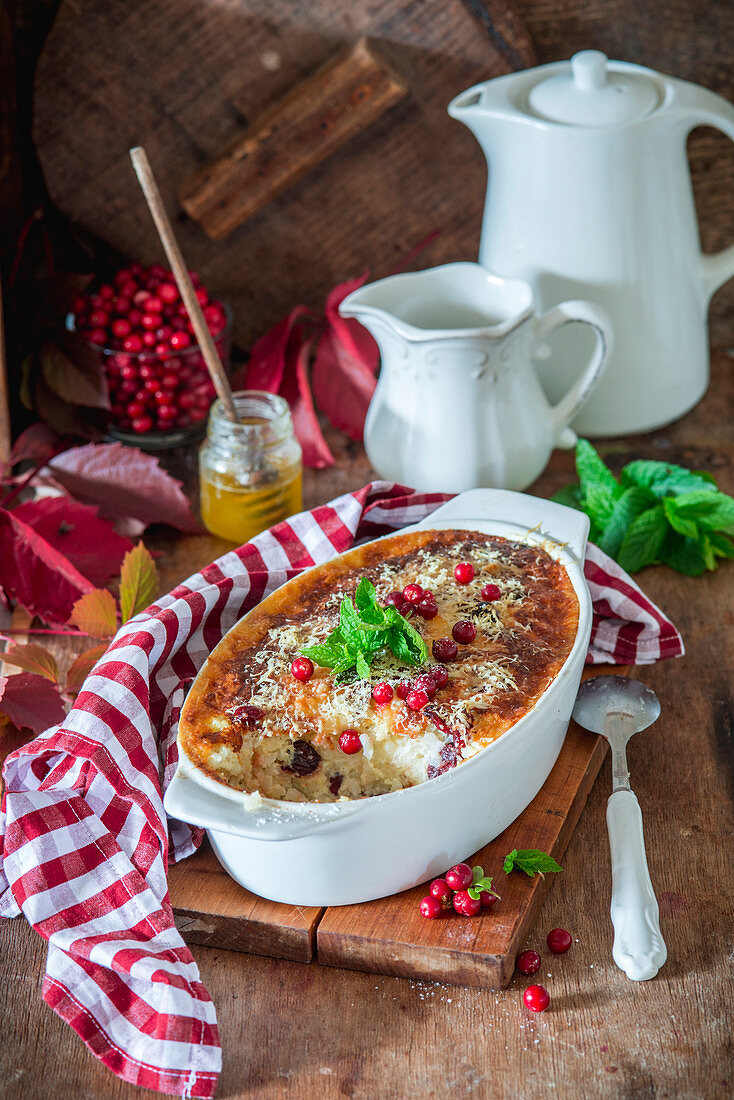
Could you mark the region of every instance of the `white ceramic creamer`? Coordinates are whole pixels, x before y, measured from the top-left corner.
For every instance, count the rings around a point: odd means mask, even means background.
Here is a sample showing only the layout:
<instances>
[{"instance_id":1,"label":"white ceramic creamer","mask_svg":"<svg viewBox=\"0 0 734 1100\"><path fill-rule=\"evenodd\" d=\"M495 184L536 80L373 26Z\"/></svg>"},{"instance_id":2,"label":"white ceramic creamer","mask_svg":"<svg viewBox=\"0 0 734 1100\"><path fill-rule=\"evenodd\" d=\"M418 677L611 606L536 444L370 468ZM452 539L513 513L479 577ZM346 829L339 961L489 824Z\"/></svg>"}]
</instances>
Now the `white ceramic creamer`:
<instances>
[{"instance_id":1,"label":"white ceramic creamer","mask_svg":"<svg viewBox=\"0 0 734 1100\"><path fill-rule=\"evenodd\" d=\"M576 436L567 426L601 376L613 338L608 318L602 308L583 301L563 302L539 318L535 314L532 288L526 281L496 277L476 263L452 263L420 272L392 276L357 289L341 302L340 314L358 319L374 335L381 352L381 374L366 418L364 438L367 455L380 476L424 490L458 492L480 487L524 490L543 470L554 446L573 446ZM554 406L547 401L532 366L533 355L552 331L573 321L585 322L596 333L596 344L582 374Z\"/></svg>"},{"instance_id":2,"label":"white ceramic creamer","mask_svg":"<svg viewBox=\"0 0 734 1100\"><path fill-rule=\"evenodd\" d=\"M686 150L687 134L700 124L716 127L734 139L734 106L702 88L636 65L610 61L599 51L582 51L569 62L556 63L494 79L462 93L449 105L449 113L472 129L488 161L489 177L479 259L489 270L531 281L540 308L546 309L567 298L585 297L605 307L613 322L616 345L606 374L573 423L579 433L596 436L646 431L672 421L693 406L707 389L709 369L707 314L710 297L734 272L734 246L710 257L702 254ZM579 371L581 341L572 332L555 343L553 358L544 365L543 384L551 397L565 391Z\"/></svg>"}]
</instances>

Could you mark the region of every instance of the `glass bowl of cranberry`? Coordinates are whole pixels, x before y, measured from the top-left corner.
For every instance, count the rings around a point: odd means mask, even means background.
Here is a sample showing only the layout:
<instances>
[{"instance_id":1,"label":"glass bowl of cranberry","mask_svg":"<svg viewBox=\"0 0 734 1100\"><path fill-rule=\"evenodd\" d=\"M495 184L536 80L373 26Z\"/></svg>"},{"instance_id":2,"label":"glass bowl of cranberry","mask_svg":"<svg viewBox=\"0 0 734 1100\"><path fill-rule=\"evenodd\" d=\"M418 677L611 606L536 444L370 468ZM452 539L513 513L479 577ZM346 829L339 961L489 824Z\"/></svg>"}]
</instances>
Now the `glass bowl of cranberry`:
<instances>
[{"instance_id":1,"label":"glass bowl of cranberry","mask_svg":"<svg viewBox=\"0 0 734 1100\"><path fill-rule=\"evenodd\" d=\"M109 436L152 451L183 445L203 434L210 405L216 395L190 321L171 272L157 263L146 269L135 262L117 273L111 283L101 284L95 291L75 299L68 321L69 327L83 334L98 356L107 381L110 399ZM230 371L231 311L225 302L210 297L195 273L191 273L196 293L226 371Z\"/></svg>"}]
</instances>

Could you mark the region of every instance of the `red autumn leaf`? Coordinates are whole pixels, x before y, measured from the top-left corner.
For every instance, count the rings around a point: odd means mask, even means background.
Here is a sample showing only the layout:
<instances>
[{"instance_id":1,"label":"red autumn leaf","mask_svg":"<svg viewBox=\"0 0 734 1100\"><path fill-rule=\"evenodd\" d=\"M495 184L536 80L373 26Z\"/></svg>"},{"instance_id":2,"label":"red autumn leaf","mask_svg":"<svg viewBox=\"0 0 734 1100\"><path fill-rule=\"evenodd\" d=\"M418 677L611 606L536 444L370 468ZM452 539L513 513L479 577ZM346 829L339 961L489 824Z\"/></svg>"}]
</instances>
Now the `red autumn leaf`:
<instances>
[{"instance_id":1,"label":"red autumn leaf","mask_svg":"<svg viewBox=\"0 0 734 1100\"><path fill-rule=\"evenodd\" d=\"M334 465L334 459L321 431L315 410L308 377L308 367L313 341L310 340L300 346L290 349L286 371L280 393L288 402L293 420L294 431L303 449L303 461L307 466L319 469Z\"/></svg>"},{"instance_id":2,"label":"red autumn leaf","mask_svg":"<svg viewBox=\"0 0 734 1100\"><path fill-rule=\"evenodd\" d=\"M28 672L24 672L8 677L0 677L0 710L19 728L31 728L35 734L40 734L50 727L61 723L65 716L65 708L58 688L45 678Z\"/></svg>"},{"instance_id":3,"label":"red autumn leaf","mask_svg":"<svg viewBox=\"0 0 734 1100\"><path fill-rule=\"evenodd\" d=\"M257 389L273 393L280 392L286 368L289 346L294 331L302 342L302 325L296 325L299 320L306 317L309 312L305 306L300 305L295 307L287 317L257 341L253 346L245 370L246 388ZM235 388L240 384L234 380Z\"/></svg>"},{"instance_id":4,"label":"red autumn leaf","mask_svg":"<svg viewBox=\"0 0 734 1100\"><path fill-rule=\"evenodd\" d=\"M75 603L71 611L68 624L76 627L93 637L102 638L110 638L117 632L117 607L115 599L109 591L105 589L98 588L80 597Z\"/></svg>"},{"instance_id":5,"label":"red autumn leaf","mask_svg":"<svg viewBox=\"0 0 734 1100\"><path fill-rule=\"evenodd\" d=\"M59 441L60 437L50 426L42 422L38 422L25 429L18 437L13 446L9 461L10 467L20 462L29 460L37 462L45 458Z\"/></svg>"},{"instance_id":6,"label":"red autumn leaf","mask_svg":"<svg viewBox=\"0 0 734 1100\"><path fill-rule=\"evenodd\" d=\"M0 508L0 586L9 597L16 600L31 613L40 615L46 622L65 625L75 601L82 595L92 590L93 586L64 555L13 512Z\"/></svg>"},{"instance_id":7,"label":"red autumn leaf","mask_svg":"<svg viewBox=\"0 0 734 1100\"><path fill-rule=\"evenodd\" d=\"M55 658L45 647L34 643L16 645L12 644L0 654L0 662L45 677L53 683L58 683L58 669Z\"/></svg>"},{"instance_id":8,"label":"red autumn leaf","mask_svg":"<svg viewBox=\"0 0 734 1100\"><path fill-rule=\"evenodd\" d=\"M356 319L342 317L338 311L339 306L346 297L364 284L370 274L366 271L362 276L337 285L328 294L325 305L326 320L338 343L351 357L365 366L374 377L379 363L379 349L370 332Z\"/></svg>"},{"instance_id":9,"label":"red autumn leaf","mask_svg":"<svg viewBox=\"0 0 734 1100\"><path fill-rule=\"evenodd\" d=\"M338 339L334 329L322 335L319 340L312 370L312 382L313 394L319 408L334 426L345 432L353 440L363 439L365 418L376 384L374 373L361 359L356 358Z\"/></svg>"},{"instance_id":10,"label":"red autumn leaf","mask_svg":"<svg viewBox=\"0 0 734 1100\"><path fill-rule=\"evenodd\" d=\"M155 597L157 589L157 570L151 554L143 544L140 543L125 555L122 565L120 581L120 601L122 622L124 623L150 605Z\"/></svg>"},{"instance_id":11,"label":"red autumn leaf","mask_svg":"<svg viewBox=\"0 0 734 1100\"><path fill-rule=\"evenodd\" d=\"M66 692L75 695L79 693L85 680L100 657L106 652L107 642L94 646L80 654L74 661L67 672L65 687Z\"/></svg>"},{"instance_id":12,"label":"red autumn leaf","mask_svg":"<svg viewBox=\"0 0 734 1100\"><path fill-rule=\"evenodd\" d=\"M67 496L57 496L24 503L13 509L13 514L31 527L71 561L74 566L96 586L104 585L110 578L118 574L123 555L132 548L131 542L117 534L111 524L97 515L97 509L80 503Z\"/></svg>"},{"instance_id":13,"label":"red autumn leaf","mask_svg":"<svg viewBox=\"0 0 734 1100\"><path fill-rule=\"evenodd\" d=\"M180 483L163 470L156 459L135 448L114 444L90 444L70 449L55 457L49 465L55 478L76 498L86 503L97 505L105 517L121 516L137 520L145 524L165 523L184 531L199 532L201 528L182 489Z\"/></svg>"}]
</instances>

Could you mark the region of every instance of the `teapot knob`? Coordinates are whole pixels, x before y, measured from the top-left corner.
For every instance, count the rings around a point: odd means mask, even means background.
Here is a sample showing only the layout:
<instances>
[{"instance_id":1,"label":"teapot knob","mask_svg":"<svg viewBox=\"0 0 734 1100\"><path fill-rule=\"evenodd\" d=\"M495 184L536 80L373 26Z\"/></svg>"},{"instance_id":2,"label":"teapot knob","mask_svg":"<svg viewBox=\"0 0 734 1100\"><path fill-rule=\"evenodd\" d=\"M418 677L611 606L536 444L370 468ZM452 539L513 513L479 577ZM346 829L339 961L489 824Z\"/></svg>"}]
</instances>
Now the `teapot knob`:
<instances>
[{"instance_id":1,"label":"teapot knob","mask_svg":"<svg viewBox=\"0 0 734 1100\"><path fill-rule=\"evenodd\" d=\"M576 53L570 60L575 85L580 90L586 91L602 87L606 84L608 58L602 51L594 50L585 50Z\"/></svg>"}]
</instances>

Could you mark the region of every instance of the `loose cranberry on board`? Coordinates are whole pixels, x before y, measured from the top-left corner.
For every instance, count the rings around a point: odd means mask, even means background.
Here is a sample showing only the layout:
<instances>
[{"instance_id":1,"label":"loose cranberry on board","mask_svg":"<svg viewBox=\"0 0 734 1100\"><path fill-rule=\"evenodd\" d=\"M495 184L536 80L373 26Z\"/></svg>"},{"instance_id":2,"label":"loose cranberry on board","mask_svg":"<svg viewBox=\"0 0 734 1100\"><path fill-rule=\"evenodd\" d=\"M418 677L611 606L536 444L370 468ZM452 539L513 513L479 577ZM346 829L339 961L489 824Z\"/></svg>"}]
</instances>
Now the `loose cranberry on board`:
<instances>
[{"instance_id":1,"label":"loose cranberry on board","mask_svg":"<svg viewBox=\"0 0 734 1100\"><path fill-rule=\"evenodd\" d=\"M428 919L434 919L441 915L442 909L441 902L435 897L429 895L423 898L419 906L422 916Z\"/></svg>"},{"instance_id":2,"label":"loose cranberry on board","mask_svg":"<svg viewBox=\"0 0 734 1100\"><path fill-rule=\"evenodd\" d=\"M491 909L500 899L494 894L488 891L483 891L480 895L480 900L482 908L487 909Z\"/></svg>"},{"instance_id":3,"label":"loose cranberry on board","mask_svg":"<svg viewBox=\"0 0 734 1100\"><path fill-rule=\"evenodd\" d=\"M455 892L453 898L453 906L455 911L461 915L472 917L477 915L481 908L481 903L479 899L473 899L466 889L462 889Z\"/></svg>"},{"instance_id":4,"label":"loose cranberry on board","mask_svg":"<svg viewBox=\"0 0 734 1100\"><path fill-rule=\"evenodd\" d=\"M546 989L539 985L531 985L525 991L523 997L524 1002L527 1008L534 1012L542 1012L546 1010L550 1002L550 998Z\"/></svg>"},{"instance_id":5,"label":"loose cranberry on board","mask_svg":"<svg viewBox=\"0 0 734 1100\"><path fill-rule=\"evenodd\" d=\"M464 862L451 867L446 873L444 877L447 883L452 890L461 890L466 888L472 884L473 878L472 868Z\"/></svg>"},{"instance_id":6,"label":"loose cranberry on board","mask_svg":"<svg viewBox=\"0 0 734 1100\"><path fill-rule=\"evenodd\" d=\"M452 892L444 878L437 878L431 882L429 890L430 894L439 901L444 908L449 908L452 903Z\"/></svg>"},{"instance_id":7,"label":"loose cranberry on board","mask_svg":"<svg viewBox=\"0 0 734 1100\"><path fill-rule=\"evenodd\" d=\"M536 973L540 969L541 963L541 958L538 952L531 950L527 950L518 955L516 962L516 967L521 974L528 975Z\"/></svg>"},{"instance_id":8,"label":"loose cranberry on board","mask_svg":"<svg viewBox=\"0 0 734 1100\"><path fill-rule=\"evenodd\" d=\"M547 937L547 944L550 951L554 954L561 954L567 952L571 946L572 942L572 938L570 934L567 930L561 928L557 928L550 931Z\"/></svg>"}]
</instances>

